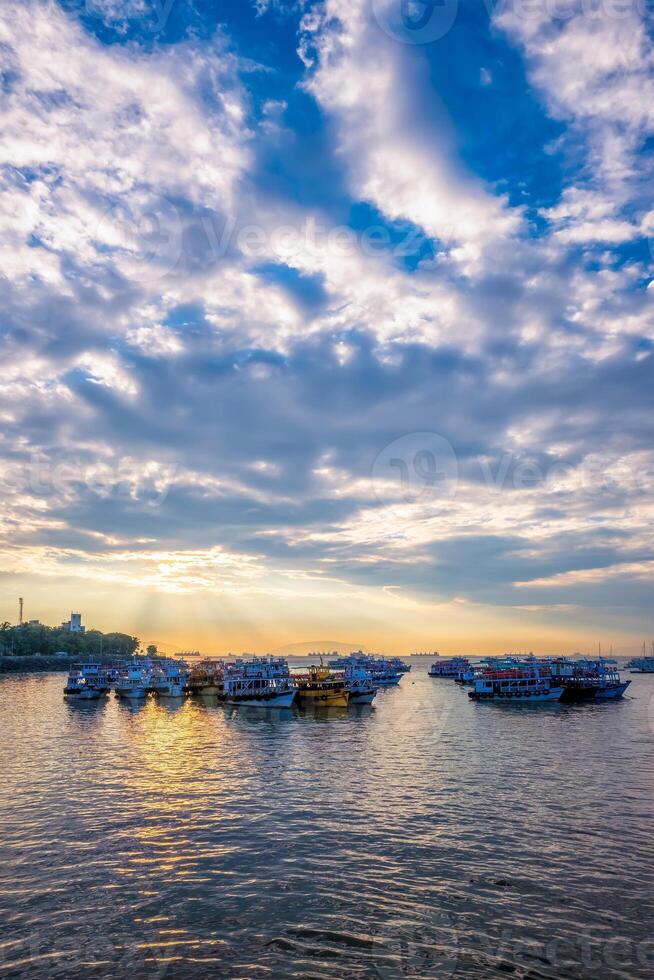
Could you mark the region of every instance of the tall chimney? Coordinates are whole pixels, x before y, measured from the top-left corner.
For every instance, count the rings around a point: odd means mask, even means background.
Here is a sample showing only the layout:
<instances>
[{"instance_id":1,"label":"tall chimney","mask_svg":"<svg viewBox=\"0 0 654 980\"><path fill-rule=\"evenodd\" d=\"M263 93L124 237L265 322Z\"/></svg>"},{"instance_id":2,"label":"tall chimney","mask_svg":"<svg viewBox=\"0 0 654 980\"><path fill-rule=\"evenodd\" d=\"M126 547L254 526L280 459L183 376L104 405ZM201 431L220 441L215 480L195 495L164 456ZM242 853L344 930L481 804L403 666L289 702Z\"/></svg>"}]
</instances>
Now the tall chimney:
<instances>
[{"instance_id":1,"label":"tall chimney","mask_svg":"<svg viewBox=\"0 0 654 980\"><path fill-rule=\"evenodd\" d=\"M23 625L23 608L24 602L23 598L19 598L19 625Z\"/></svg>"}]
</instances>

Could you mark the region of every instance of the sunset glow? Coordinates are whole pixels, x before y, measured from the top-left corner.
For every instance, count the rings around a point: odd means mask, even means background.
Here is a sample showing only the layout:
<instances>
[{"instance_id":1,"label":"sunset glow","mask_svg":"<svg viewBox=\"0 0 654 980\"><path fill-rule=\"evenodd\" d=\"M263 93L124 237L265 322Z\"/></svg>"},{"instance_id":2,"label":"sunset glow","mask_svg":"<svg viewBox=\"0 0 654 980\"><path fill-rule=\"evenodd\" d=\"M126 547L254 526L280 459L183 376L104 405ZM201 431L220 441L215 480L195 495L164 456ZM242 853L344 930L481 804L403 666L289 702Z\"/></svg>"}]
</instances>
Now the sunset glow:
<instances>
[{"instance_id":1,"label":"sunset glow","mask_svg":"<svg viewBox=\"0 0 654 980\"><path fill-rule=\"evenodd\" d=\"M130 0L100 0L94 4L5 0L0 11L0 115L3 125L0 220L2 389L0 395L0 619L15 623L22 595L26 617L55 625L79 608L88 627L125 631L168 651L265 652L297 643L330 642L397 653L433 649L467 653L595 651L599 643L635 654L652 629L653 328L651 157L644 149L654 130L651 46L636 4L618 18L573 12L560 23L546 3L524 16L513 5L462 5L452 22L438 21L436 38L403 37L386 0L326 0L325 5L262 0L213 16L187 0L152 7Z\"/></svg>"}]
</instances>

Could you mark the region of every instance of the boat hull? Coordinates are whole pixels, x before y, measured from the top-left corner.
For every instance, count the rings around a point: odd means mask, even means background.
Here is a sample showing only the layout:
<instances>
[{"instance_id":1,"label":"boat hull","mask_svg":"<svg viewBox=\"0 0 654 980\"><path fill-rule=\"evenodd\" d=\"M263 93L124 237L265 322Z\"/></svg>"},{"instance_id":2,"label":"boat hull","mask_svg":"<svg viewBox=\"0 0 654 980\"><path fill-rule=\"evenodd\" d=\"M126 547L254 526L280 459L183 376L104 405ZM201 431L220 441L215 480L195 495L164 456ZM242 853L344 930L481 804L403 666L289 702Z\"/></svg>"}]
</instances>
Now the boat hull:
<instances>
[{"instance_id":1,"label":"boat hull","mask_svg":"<svg viewBox=\"0 0 654 980\"><path fill-rule=\"evenodd\" d=\"M101 700L107 693L107 691L102 689L91 689L72 691L64 688L64 697L68 700L80 701Z\"/></svg>"},{"instance_id":2,"label":"boat hull","mask_svg":"<svg viewBox=\"0 0 654 980\"><path fill-rule=\"evenodd\" d=\"M396 686L400 683L401 675L395 677L382 679L375 677L375 683L379 686L385 687Z\"/></svg>"},{"instance_id":3,"label":"boat hull","mask_svg":"<svg viewBox=\"0 0 654 980\"><path fill-rule=\"evenodd\" d=\"M368 704L372 703L378 690L374 689L369 691L349 692L349 704Z\"/></svg>"},{"instance_id":4,"label":"boat hull","mask_svg":"<svg viewBox=\"0 0 654 980\"><path fill-rule=\"evenodd\" d=\"M349 693L346 691L310 690L298 690L298 702L303 707L308 707L310 706L318 708L333 707L347 707L349 700Z\"/></svg>"},{"instance_id":5,"label":"boat hull","mask_svg":"<svg viewBox=\"0 0 654 980\"><path fill-rule=\"evenodd\" d=\"M563 692L563 688L553 688L548 691L540 692L509 694L484 693L469 692L469 697L473 700L483 702L506 703L520 703L518 702L530 703L560 701Z\"/></svg>"},{"instance_id":6,"label":"boat hull","mask_svg":"<svg viewBox=\"0 0 654 980\"><path fill-rule=\"evenodd\" d=\"M148 694L148 689L145 687L123 688L116 687L115 692L117 697L122 699L137 700L146 698Z\"/></svg>"},{"instance_id":7,"label":"boat hull","mask_svg":"<svg viewBox=\"0 0 654 980\"><path fill-rule=\"evenodd\" d=\"M564 687L560 700L564 703L576 703L594 699L598 691L598 687L594 686L586 687Z\"/></svg>"},{"instance_id":8,"label":"boat hull","mask_svg":"<svg viewBox=\"0 0 654 980\"><path fill-rule=\"evenodd\" d=\"M218 685L211 684L201 687L194 687L190 686L186 688L187 692L194 696L205 697L213 697L223 695L223 687Z\"/></svg>"},{"instance_id":9,"label":"boat hull","mask_svg":"<svg viewBox=\"0 0 654 980\"><path fill-rule=\"evenodd\" d=\"M294 689L286 692L274 692L255 695L251 694L234 694L226 695L224 700L226 704L234 706L287 708L292 706L297 693Z\"/></svg>"},{"instance_id":10,"label":"boat hull","mask_svg":"<svg viewBox=\"0 0 654 980\"><path fill-rule=\"evenodd\" d=\"M158 698L182 698L184 695L184 691L182 685L172 684L164 688L155 689L155 693Z\"/></svg>"},{"instance_id":11,"label":"boat hull","mask_svg":"<svg viewBox=\"0 0 654 980\"><path fill-rule=\"evenodd\" d=\"M627 681L614 685L598 688L595 698L600 700L617 699L622 697L631 682Z\"/></svg>"}]
</instances>

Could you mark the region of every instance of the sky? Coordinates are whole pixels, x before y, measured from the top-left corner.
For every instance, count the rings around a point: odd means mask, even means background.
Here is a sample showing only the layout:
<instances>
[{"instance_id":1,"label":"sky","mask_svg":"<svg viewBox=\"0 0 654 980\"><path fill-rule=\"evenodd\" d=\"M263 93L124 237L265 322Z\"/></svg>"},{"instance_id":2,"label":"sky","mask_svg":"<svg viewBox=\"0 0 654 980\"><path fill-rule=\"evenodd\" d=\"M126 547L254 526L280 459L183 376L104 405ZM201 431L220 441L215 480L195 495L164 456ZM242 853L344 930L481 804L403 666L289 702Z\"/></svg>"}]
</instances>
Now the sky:
<instances>
[{"instance_id":1,"label":"sky","mask_svg":"<svg viewBox=\"0 0 654 980\"><path fill-rule=\"evenodd\" d=\"M651 5L642 0L101 0L2 0L0 21L0 618L16 622L21 595L27 616L55 625L80 610L88 627L127 631L168 650L265 651L296 642L333 641L397 653L596 650L598 642L629 654L653 635L654 331L654 64Z\"/></svg>"}]
</instances>

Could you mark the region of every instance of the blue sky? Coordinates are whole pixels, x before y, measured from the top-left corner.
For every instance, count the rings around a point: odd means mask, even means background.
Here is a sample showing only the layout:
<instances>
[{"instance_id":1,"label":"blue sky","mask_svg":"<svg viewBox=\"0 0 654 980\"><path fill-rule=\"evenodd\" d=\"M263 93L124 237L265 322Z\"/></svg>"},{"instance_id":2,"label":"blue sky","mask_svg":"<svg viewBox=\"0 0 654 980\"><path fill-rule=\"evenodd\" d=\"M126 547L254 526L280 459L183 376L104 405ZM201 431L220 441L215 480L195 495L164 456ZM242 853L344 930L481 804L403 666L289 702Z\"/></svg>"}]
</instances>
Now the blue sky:
<instances>
[{"instance_id":1,"label":"blue sky","mask_svg":"<svg viewBox=\"0 0 654 980\"><path fill-rule=\"evenodd\" d=\"M0 13L2 384L0 560L3 618L14 619L15 595L28 594L31 615L58 622L76 605L101 628L127 628L171 646L197 644L216 651L330 637L405 650L591 649L600 639L628 652L652 631L654 205L651 198L654 84L651 14L640 3L452 0L439 4L394 0L240 0L239 4L192 0L7 0Z\"/></svg>"}]
</instances>

